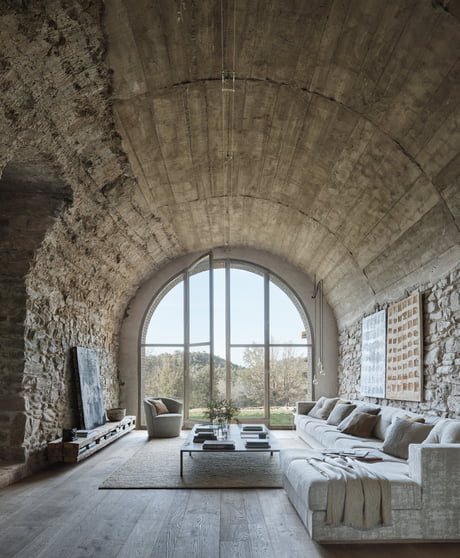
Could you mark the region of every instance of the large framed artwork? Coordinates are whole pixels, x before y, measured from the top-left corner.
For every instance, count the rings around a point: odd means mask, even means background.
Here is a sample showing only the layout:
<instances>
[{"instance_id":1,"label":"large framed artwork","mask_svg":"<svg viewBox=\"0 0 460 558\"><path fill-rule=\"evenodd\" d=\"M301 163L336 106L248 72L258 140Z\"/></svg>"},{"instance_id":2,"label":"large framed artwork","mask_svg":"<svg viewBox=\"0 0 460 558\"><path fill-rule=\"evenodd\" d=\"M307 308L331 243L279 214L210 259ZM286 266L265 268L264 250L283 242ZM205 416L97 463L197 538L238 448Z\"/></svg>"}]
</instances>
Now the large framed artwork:
<instances>
[{"instance_id":1,"label":"large framed artwork","mask_svg":"<svg viewBox=\"0 0 460 558\"><path fill-rule=\"evenodd\" d=\"M361 375L360 388L361 395L381 398L385 397L386 346L386 311L382 310L369 316L363 318L362 325Z\"/></svg>"},{"instance_id":2,"label":"large framed artwork","mask_svg":"<svg viewBox=\"0 0 460 558\"><path fill-rule=\"evenodd\" d=\"M420 293L416 293L388 308L387 354L386 387L386 397L390 399L412 401L421 401L423 391L422 346L422 320L421 297Z\"/></svg>"},{"instance_id":3,"label":"large framed artwork","mask_svg":"<svg viewBox=\"0 0 460 558\"><path fill-rule=\"evenodd\" d=\"M80 415L80 427L84 429L91 429L106 423L105 408L100 380L99 363L97 350L79 347L73 347L71 350L76 377L78 406Z\"/></svg>"}]
</instances>

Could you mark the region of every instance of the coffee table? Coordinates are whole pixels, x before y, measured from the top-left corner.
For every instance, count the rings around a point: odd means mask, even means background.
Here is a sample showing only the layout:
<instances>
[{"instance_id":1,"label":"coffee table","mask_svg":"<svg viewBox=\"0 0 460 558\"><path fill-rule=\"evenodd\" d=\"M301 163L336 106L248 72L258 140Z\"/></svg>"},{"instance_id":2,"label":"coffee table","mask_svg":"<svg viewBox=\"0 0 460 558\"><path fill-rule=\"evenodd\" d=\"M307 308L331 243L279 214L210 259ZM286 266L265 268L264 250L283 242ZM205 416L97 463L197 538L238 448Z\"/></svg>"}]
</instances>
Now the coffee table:
<instances>
[{"instance_id":1,"label":"coffee table","mask_svg":"<svg viewBox=\"0 0 460 558\"><path fill-rule=\"evenodd\" d=\"M228 454L237 453L270 453L271 457L275 453L279 453L281 448L276 438L270 436L270 431L266 428L267 437L266 440L269 441L270 447L250 448L245 447L247 439L257 439L256 433L252 436L246 436L250 433L245 433L241 437L242 431L240 425L230 424L227 439L233 441L235 445L235 449L217 449L209 450L203 449L203 443L194 443L193 439L195 435L195 426L186 440L180 450L180 476L183 477L183 457L184 453L189 453L190 457L194 453L224 453Z\"/></svg>"}]
</instances>

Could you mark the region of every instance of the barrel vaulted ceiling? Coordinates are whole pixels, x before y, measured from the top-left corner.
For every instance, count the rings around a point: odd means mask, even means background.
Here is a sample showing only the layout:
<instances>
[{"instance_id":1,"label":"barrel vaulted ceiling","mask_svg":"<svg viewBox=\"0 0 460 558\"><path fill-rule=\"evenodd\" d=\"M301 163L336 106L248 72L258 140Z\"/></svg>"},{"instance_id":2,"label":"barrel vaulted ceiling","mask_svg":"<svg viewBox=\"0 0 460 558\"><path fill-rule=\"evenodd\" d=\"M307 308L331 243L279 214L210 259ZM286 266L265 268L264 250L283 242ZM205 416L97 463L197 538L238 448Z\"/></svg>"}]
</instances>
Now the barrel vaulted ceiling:
<instances>
[{"instance_id":1,"label":"barrel vaulted ceiling","mask_svg":"<svg viewBox=\"0 0 460 558\"><path fill-rule=\"evenodd\" d=\"M108 62L113 71L115 121L137 181L142 207L161 221L167 235L183 253L223 245L250 246L274 252L324 282L325 292L340 321L346 321L356 313L420 284L421 273L428 279L439 277L459 262L460 194L460 24L457 4L427 0L303 0L135 0L112 0L106 3L106 30L108 38Z\"/></svg>"}]
</instances>

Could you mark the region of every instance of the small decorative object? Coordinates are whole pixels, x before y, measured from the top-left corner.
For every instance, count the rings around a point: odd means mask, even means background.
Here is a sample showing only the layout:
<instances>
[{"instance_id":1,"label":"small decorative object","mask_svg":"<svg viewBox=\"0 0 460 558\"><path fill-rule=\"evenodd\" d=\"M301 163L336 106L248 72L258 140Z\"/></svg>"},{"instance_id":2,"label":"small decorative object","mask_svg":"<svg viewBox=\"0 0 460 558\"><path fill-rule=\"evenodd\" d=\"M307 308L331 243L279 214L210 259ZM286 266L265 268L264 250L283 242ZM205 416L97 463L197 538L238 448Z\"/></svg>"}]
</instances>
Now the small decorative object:
<instances>
[{"instance_id":1,"label":"small decorative object","mask_svg":"<svg viewBox=\"0 0 460 558\"><path fill-rule=\"evenodd\" d=\"M69 429L63 429L62 432L62 441L65 442L69 442L73 441L77 439L77 430L76 428L73 428Z\"/></svg>"},{"instance_id":2,"label":"small decorative object","mask_svg":"<svg viewBox=\"0 0 460 558\"><path fill-rule=\"evenodd\" d=\"M109 421L119 421L123 419L125 417L126 413L126 408L114 408L106 410L107 416Z\"/></svg>"}]
</instances>

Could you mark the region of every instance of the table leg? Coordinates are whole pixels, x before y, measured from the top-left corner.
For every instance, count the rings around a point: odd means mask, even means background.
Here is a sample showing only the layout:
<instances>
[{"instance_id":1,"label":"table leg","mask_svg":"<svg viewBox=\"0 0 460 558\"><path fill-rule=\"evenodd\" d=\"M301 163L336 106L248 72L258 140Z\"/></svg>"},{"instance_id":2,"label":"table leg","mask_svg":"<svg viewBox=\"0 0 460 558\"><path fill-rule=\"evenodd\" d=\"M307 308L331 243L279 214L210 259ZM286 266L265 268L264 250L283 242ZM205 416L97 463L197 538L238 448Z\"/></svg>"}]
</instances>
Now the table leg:
<instances>
[{"instance_id":1,"label":"table leg","mask_svg":"<svg viewBox=\"0 0 460 558\"><path fill-rule=\"evenodd\" d=\"M183 474L183 453L184 452L180 451L180 475L182 478Z\"/></svg>"}]
</instances>

